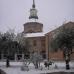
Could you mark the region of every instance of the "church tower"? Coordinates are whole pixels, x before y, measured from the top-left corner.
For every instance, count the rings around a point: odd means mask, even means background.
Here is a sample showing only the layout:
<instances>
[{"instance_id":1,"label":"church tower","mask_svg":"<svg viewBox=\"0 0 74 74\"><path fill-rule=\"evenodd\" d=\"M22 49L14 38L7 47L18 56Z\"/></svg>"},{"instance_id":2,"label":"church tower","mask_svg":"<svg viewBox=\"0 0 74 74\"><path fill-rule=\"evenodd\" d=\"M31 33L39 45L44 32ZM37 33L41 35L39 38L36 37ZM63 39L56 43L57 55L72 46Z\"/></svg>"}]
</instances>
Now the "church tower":
<instances>
[{"instance_id":1,"label":"church tower","mask_svg":"<svg viewBox=\"0 0 74 74\"><path fill-rule=\"evenodd\" d=\"M33 0L32 9L31 7L30 12L29 19L30 21L24 24L24 29L23 34L24 32L25 36L28 40L29 46L30 44L29 49L30 49L29 52L32 53L30 52L35 52L40 53L44 58L45 56L45 37L43 33L43 24L39 22L38 21L38 17L39 19L37 12L36 5L35 4L35 0Z\"/></svg>"},{"instance_id":2,"label":"church tower","mask_svg":"<svg viewBox=\"0 0 74 74\"><path fill-rule=\"evenodd\" d=\"M43 24L38 22L37 23L38 18L37 11L35 3L35 0L33 0L32 8L30 9L30 13L29 20L31 20L31 22L28 22L24 24L24 33L38 33L39 31L39 33L43 31ZM33 21L32 22L32 20L33 20Z\"/></svg>"},{"instance_id":3,"label":"church tower","mask_svg":"<svg viewBox=\"0 0 74 74\"><path fill-rule=\"evenodd\" d=\"M31 8L30 10L30 14L29 19L36 19L34 20L38 19L37 13L37 9L35 9L36 5L35 7L35 1L33 0L32 10Z\"/></svg>"}]
</instances>

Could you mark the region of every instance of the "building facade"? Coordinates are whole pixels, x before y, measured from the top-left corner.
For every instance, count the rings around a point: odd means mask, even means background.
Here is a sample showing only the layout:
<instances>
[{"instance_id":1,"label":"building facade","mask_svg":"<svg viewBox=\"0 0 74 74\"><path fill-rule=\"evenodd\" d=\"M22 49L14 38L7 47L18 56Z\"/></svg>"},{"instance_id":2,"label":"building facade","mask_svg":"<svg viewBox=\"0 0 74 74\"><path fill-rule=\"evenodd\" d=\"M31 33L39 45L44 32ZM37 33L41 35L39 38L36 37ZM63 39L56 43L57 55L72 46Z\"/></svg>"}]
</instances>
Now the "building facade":
<instances>
[{"instance_id":1,"label":"building facade","mask_svg":"<svg viewBox=\"0 0 74 74\"><path fill-rule=\"evenodd\" d=\"M50 44L53 38L54 39L56 37L60 30L62 30L63 26L65 28L69 28L73 29L74 27L74 22L68 22L64 24L56 29L52 31L47 33L46 35L45 33L45 37L46 41L45 39L46 43L46 53L47 59L50 58L48 59L60 60L64 60L63 51L58 49L57 51L53 49L52 49ZM71 59L74 59L74 53L71 54ZM74 49L71 50L74 52Z\"/></svg>"},{"instance_id":2,"label":"building facade","mask_svg":"<svg viewBox=\"0 0 74 74\"><path fill-rule=\"evenodd\" d=\"M32 19L33 21L25 23L24 25L24 29L23 34L24 34L24 38L27 38L29 42L29 49L30 53L35 52L39 52L37 53L41 54L44 59L48 59L51 60L49 59L58 60L63 60L63 51L59 50L57 51L53 49L52 49L50 44L53 38L56 37L60 30L62 30L63 27L69 28L73 28L74 26L74 22L69 22L64 24L58 28L52 31L47 33L48 34L43 34L43 24L37 21L38 20L37 11L35 4L35 1L33 0L33 4L31 9L30 10L30 14L29 19ZM14 59L12 59L16 61L22 59L25 57L24 54L17 54L13 55ZM0 59L5 59L5 56L4 58L5 54L1 54L0 57ZM71 57L71 59L74 59L74 54L72 54Z\"/></svg>"},{"instance_id":3,"label":"building facade","mask_svg":"<svg viewBox=\"0 0 74 74\"><path fill-rule=\"evenodd\" d=\"M29 22L28 20L28 22L24 24L24 29L23 33L27 35L25 36L28 40L29 44L29 49L30 53L35 52L37 52L42 55L43 58L46 58L46 54L45 45L45 37L43 33L43 24L39 22L38 21L37 9L36 8L35 1L33 0L33 4L31 9L30 10L30 14L29 18L31 21ZM32 20L33 20L34 21L32 21Z\"/></svg>"},{"instance_id":4,"label":"building facade","mask_svg":"<svg viewBox=\"0 0 74 74\"><path fill-rule=\"evenodd\" d=\"M27 33L25 34L30 33L34 33L43 32L43 24L38 22L28 22L24 24L24 33Z\"/></svg>"}]
</instances>

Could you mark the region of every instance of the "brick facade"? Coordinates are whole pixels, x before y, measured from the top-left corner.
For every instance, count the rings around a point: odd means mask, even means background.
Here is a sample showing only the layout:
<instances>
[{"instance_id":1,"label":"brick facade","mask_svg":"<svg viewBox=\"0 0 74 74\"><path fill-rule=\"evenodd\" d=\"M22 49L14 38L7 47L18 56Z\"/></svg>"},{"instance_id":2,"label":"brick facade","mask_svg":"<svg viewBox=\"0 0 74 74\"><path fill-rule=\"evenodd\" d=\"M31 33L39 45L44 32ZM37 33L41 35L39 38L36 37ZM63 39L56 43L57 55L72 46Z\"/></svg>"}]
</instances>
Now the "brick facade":
<instances>
[{"instance_id":1,"label":"brick facade","mask_svg":"<svg viewBox=\"0 0 74 74\"><path fill-rule=\"evenodd\" d=\"M43 24L42 23L34 22L27 22L29 23L25 23L24 26L24 33L33 33L42 32L43 30Z\"/></svg>"},{"instance_id":2,"label":"brick facade","mask_svg":"<svg viewBox=\"0 0 74 74\"><path fill-rule=\"evenodd\" d=\"M46 53L47 59L49 54L49 60L51 58L52 59L63 60L64 59L63 56L63 51L61 51L53 52L54 49L51 48L50 44L52 40L59 32L60 29L61 31L63 27L68 28L73 28L74 26L74 22L70 22L63 24L63 25L56 29L50 32L49 32L46 34L45 35L46 43L45 41L46 45ZM71 54L71 59L74 59L74 53ZM74 51L74 50L73 49L73 51ZM49 53L48 54L48 52L49 52Z\"/></svg>"},{"instance_id":3,"label":"brick facade","mask_svg":"<svg viewBox=\"0 0 74 74\"><path fill-rule=\"evenodd\" d=\"M41 37L37 36L39 37L27 37L28 40L30 45L30 52L37 52L41 54L42 54L42 57L44 55L46 51L45 48L45 36L39 36Z\"/></svg>"}]
</instances>

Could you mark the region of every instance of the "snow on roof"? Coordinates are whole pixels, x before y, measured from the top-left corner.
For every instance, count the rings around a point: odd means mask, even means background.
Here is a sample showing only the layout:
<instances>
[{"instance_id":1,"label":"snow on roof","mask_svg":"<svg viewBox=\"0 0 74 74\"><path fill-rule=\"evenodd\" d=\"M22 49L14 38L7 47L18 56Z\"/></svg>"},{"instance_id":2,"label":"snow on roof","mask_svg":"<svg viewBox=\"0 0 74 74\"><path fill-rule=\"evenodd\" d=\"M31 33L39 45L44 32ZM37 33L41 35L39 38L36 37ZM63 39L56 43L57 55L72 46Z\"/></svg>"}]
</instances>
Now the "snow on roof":
<instances>
[{"instance_id":1,"label":"snow on roof","mask_svg":"<svg viewBox=\"0 0 74 74\"><path fill-rule=\"evenodd\" d=\"M42 32L40 33L30 33L25 35L25 37L37 37L44 36L46 35Z\"/></svg>"}]
</instances>

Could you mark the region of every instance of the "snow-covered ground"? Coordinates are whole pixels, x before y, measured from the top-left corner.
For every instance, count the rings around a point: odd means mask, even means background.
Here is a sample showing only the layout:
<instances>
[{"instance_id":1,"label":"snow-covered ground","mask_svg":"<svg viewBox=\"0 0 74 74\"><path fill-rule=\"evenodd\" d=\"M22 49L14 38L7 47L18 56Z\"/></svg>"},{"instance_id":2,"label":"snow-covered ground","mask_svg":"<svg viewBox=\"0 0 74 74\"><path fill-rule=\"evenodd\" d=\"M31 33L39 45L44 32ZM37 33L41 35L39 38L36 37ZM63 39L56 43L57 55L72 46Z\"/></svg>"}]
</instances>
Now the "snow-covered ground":
<instances>
[{"instance_id":1,"label":"snow-covered ground","mask_svg":"<svg viewBox=\"0 0 74 74\"><path fill-rule=\"evenodd\" d=\"M70 70L66 70L65 67L65 62L56 62L52 65L49 67L49 71L47 68L45 68L43 63L41 63L41 66L44 68L42 70L38 69L40 70L35 69L33 64L31 62L29 66L29 71L23 71L22 72L21 67L23 64L22 62L10 62L10 65L12 65L8 68L6 68L5 64L7 63L3 62L0 62L0 69L4 70L7 74L36 74L47 73L54 72L63 71L68 72L66 71L73 72L74 72L74 62L72 62L74 61L70 62L70 67L71 69ZM58 68L55 68L55 64L57 67Z\"/></svg>"}]
</instances>

